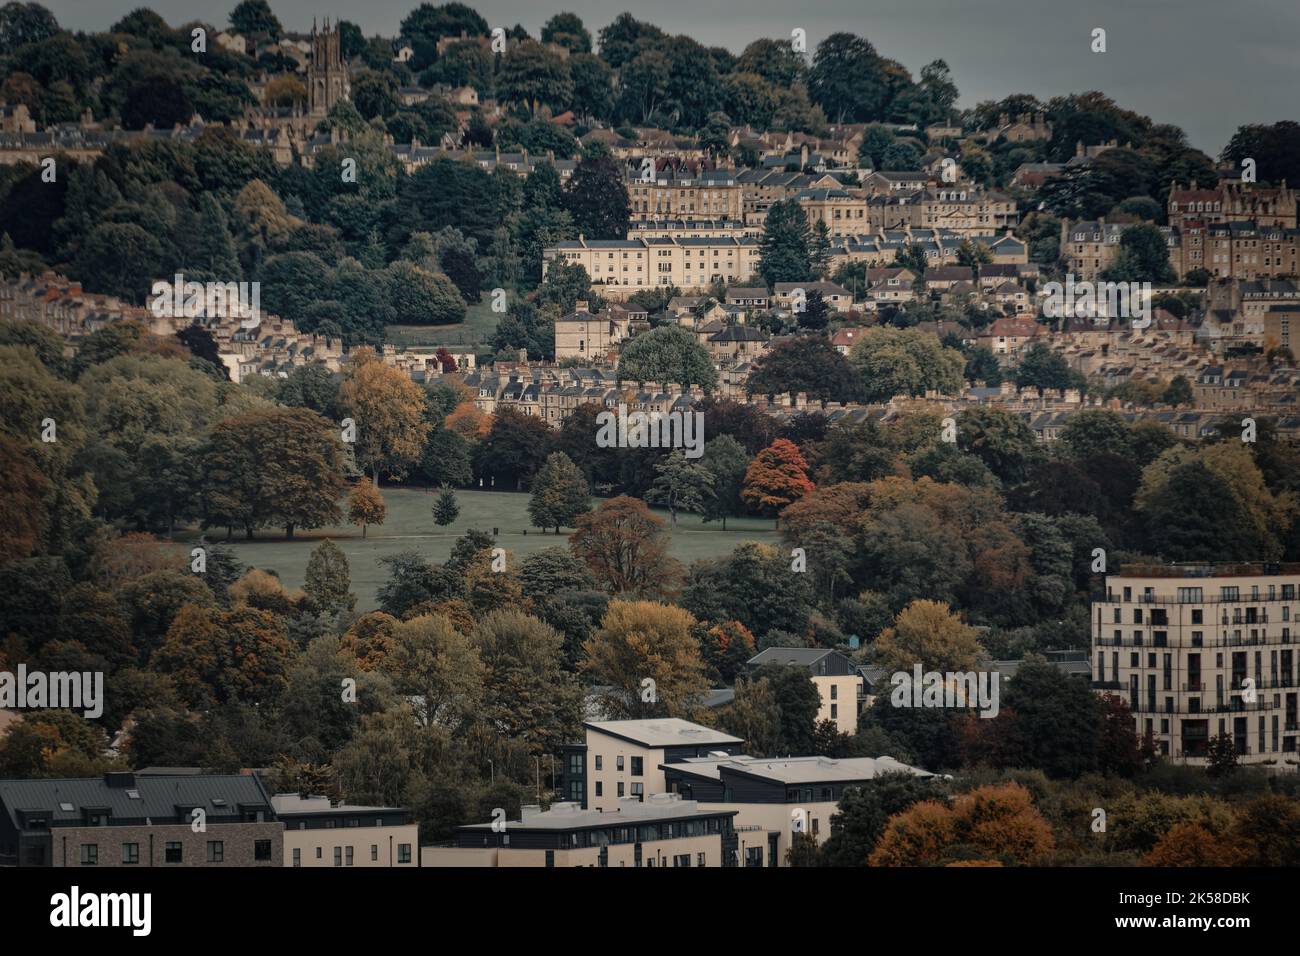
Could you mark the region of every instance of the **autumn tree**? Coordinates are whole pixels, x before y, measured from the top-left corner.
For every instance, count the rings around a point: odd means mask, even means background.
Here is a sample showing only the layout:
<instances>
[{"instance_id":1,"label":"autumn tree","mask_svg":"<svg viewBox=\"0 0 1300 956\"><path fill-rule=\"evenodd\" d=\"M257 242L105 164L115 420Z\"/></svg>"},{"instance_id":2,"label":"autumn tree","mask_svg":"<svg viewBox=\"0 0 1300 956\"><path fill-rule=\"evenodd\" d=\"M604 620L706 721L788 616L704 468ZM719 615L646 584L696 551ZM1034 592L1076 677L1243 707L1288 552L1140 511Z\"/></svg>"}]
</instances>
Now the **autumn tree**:
<instances>
[{"instance_id":1,"label":"autumn tree","mask_svg":"<svg viewBox=\"0 0 1300 956\"><path fill-rule=\"evenodd\" d=\"M590 508L590 492L586 480L581 471L564 452L554 452L548 456L544 464L533 480L528 511L534 525L540 528L554 527L557 534L561 526L573 526L579 515L585 514Z\"/></svg>"},{"instance_id":2,"label":"autumn tree","mask_svg":"<svg viewBox=\"0 0 1300 956\"><path fill-rule=\"evenodd\" d=\"M370 472L377 486L381 473L400 477L419 460L431 425L424 417L425 405L423 392L404 372L386 364L367 348L355 352L347 374L339 389L338 402L341 412L352 419L355 427L355 451L358 465Z\"/></svg>"},{"instance_id":3,"label":"autumn tree","mask_svg":"<svg viewBox=\"0 0 1300 956\"><path fill-rule=\"evenodd\" d=\"M350 523L363 527L363 539L366 535L369 525L383 525L386 515L386 505L382 494L375 485L365 481L360 481L352 487L348 500L348 516Z\"/></svg>"},{"instance_id":4,"label":"autumn tree","mask_svg":"<svg viewBox=\"0 0 1300 956\"><path fill-rule=\"evenodd\" d=\"M297 650L286 635L283 622L270 613L244 604L228 610L209 607L187 606L175 617L163 644L149 662L160 672L171 675L182 698L193 708L206 709L229 703L263 703L271 701L283 687Z\"/></svg>"},{"instance_id":5,"label":"autumn tree","mask_svg":"<svg viewBox=\"0 0 1300 956\"><path fill-rule=\"evenodd\" d=\"M1149 867L1229 867L1242 865L1246 857L1245 851L1225 835L1217 835L1198 823L1190 822L1181 822L1174 825L1141 860L1141 865Z\"/></svg>"},{"instance_id":6,"label":"autumn tree","mask_svg":"<svg viewBox=\"0 0 1300 956\"><path fill-rule=\"evenodd\" d=\"M1055 845L1050 825L1033 805L1029 791L1019 783L980 787L958 796L948 805L935 801L923 801L891 818L870 860L872 866L910 866L939 865L953 861L952 852L962 848L977 853L976 859L1019 865L1030 865L1051 851Z\"/></svg>"},{"instance_id":7,"label":"autumn tree","mask_svg":"<svg viewBox=\"0 0 1300 956\"><path fill-rule=\"evenodd\" d=\"M576 530L570 537L570 548L587 566L603 586L614 593L651 597L665 596L674 590L680 575L680 565L667 554L667 537L663 521L652 514L643 501L625 495L603 502L599 507L578 517L575 523Z\"/></svg>"},{"instance_id":8,"label":"autumn tree","mask_svg":"<svg viewBox=\"0 0 1300 956\"><path fill-rule=\"evenodd\" d=\"M976 667L981 651L974 629L965 624L943 602L916 600L899 612L892 627L885 630L874 643L877 663L888 672L911 671L914 664L920 663L924 671L954 672L971 670Z\"/></svg>"},{"instance_id":9,"label":"autumn tree","mask_svg":"<svg viewBox=\"0 0 1300 956\"><path fill-rule=\"evenodd\" d=\"M788 505L813 490L814 485L808 476L808 465L796 445L786 439L777 439L756 456L747 468L740 497L749 507L768 515L774 515Z\"/></svg>"},{"instance_id":10,"label":"autumn tree","mask_svg":"<svg viewBox=\"0 0 1300 956\"><path fill-rule=\"evenodd\" d=\"M355 609L356 597L350 591L350 571L348 561L342 550L328 538L312 550L306 567L304 589L314 605L321 613L332 615Z\"/></svg>"},{"instance_id":11,"label":"autumn tree","mask_svg":"<svg viewBox=\"0 0 1300 956\"><path fill-rule=\"evenodd\" d=\"M582 671L594 684L610 686L602 703L611 717L629 719L659 716L694 718L699 716L700 699L708 687L703 660L692 630L696 623L692 615L678 607L646 601L615 601L610 604L598 631L583 644Z\"/></svg>"},{"instance_id":12,"label":"autumn tree","mask_svg":"<svg viewBox=\"0 0 1300 956\"><path fill-rule=\"evenodd\" d=\"M392 678L395 690L412 700L417 714L422 720L450 727L461 727L476 717L483 701L486 672L478 650L468 636L456 629L446 618L436 615L422 615L394 625L390 633L390 647L379 667Z\"/></svg>"}]
</instances>

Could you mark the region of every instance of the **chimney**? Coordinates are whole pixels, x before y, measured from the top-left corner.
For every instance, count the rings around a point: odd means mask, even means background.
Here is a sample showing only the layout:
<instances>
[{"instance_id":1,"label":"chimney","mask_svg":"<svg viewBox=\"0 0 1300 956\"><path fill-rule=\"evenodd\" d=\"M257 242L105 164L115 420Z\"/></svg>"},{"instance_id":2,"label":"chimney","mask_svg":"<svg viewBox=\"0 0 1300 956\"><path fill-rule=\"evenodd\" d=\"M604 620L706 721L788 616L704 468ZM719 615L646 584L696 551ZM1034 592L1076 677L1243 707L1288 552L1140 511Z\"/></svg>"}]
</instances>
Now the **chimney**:
<instances>
[{"instance_id":1,"label":"chimney","mask_svg":"<svg viewBox=\"0 0 1300 956\"><path fill-rule=\"evenodd\" d=\"M575 312L580 313L587 313L589 304L587 300L577 300L575 304Z\"/></svg>"}]
</instances>

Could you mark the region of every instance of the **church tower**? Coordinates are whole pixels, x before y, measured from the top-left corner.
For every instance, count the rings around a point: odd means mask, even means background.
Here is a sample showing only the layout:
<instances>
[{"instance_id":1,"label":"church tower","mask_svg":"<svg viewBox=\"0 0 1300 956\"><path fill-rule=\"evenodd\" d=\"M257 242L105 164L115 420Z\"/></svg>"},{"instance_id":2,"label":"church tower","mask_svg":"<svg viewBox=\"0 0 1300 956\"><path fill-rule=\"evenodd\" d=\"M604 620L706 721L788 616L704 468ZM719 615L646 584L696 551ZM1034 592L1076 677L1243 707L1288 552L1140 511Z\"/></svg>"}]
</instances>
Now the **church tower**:
<instances>
[{"instance_id":1,"label":"church tower","mask_svg":"<svg viewBox=\"0 0 1300 956\"><path fill-rule=\"evenodd\" d=\"M341 49L341 35L337 27L332 29L327 18L322 31L318 31L314 20L311 37L312 53L308 71L308 102L311 115L323 117L338 100L350 98L350 89L347 68L343 60Z\"/></svg>"}]
</instances>

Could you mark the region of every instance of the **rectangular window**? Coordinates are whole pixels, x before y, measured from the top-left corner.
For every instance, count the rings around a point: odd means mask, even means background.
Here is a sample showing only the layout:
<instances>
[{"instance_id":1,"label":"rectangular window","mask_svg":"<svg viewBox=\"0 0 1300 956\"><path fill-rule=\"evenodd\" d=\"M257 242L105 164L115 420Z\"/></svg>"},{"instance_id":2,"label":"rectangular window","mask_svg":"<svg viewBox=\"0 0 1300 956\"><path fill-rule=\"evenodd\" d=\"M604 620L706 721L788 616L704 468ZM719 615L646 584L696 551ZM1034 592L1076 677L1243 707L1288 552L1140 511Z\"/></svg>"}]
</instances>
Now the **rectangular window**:
<instances>
[{"instance_id":1,"label":"rectangular window","mask_svg":"<svg viewBox=\"0 0 1300 956\"><path fill-rule=\"evenodd\" d=\"M254 857L256 861L270 861L272 858L272 845L270 840L258 840L254 842Z\"/></svg>"},{"instance_id":2,"label":"rectangular window","mask_svg":"<svg viewBox=\"0 0 1300 956\"><path fill-rule=\"evenodd\" d=\"M82 866L96 866L98 862L98 848L97 844L81 844L80 849L80 861Z\"/></svg>"},{"instance_id":3,"label":"rectangular window","mask_svg":"<svg viewBox=\"0 0 1300 956\"><path fill-rule=\"evenodd\" d=\"M397 862L400 864L407 864L411 862L411 844L398 844L398 858Z\"/></svg>"},{"instance_id":4,"label":"rectangular window","mask_svg":"<svg viewBox=\"0 0 1300 956\"><path fill-rule=\"evenodd\" d=\"M370 850L370 857L371 861L378 861L378 846L372 843Z\"/></svg>"},{"instance_id":5,"label":"rectangular window","mask_svg":"<svg viewBox=\"0 0 1300 956\"><path fill-rule=\"evenodd\" d=\"M139 864L139 843L124 843L122 846L122 861L124 865Z\"/></svg>"},{"instance_id":6,"label":"rectangular window","mask_svg":"<svg viewBox=\"0 0 1300 956\"><path fill-rule=\"evenodd\" d=\"M220 863L224 861L224 845L223 841L207 841L207 862L212 863Z\"/></svg>"},{"instance_id":7,"label":"rectangular window","mask_svg":"<svg viewBox=\"0 0 1300 956\"><path fill-rule=\"evenodd\" d=\"M602 755L595 755L595 769L598 771L603 769L603 759Z\"/></svg>"},{"instance_id":8,"label":"rectangular window","mask_svg":"<svg viewBox=\"0 0 1300 956\"><path fill-rule=\"evenodd\" d=\"M348 845L345 849L346 856L345 865L348 866L352 866L354 862L354 848Z\"/></svg>"},{"instance_id":9,"label":"rectangular window","mask_svg":"<svg viewBox=\"0 0 1300 956\"><path fill-rule=\"evenodd\" d=\"M333 856L334 866L338 867L342 867L342 847L333 847Z\"/></svg>"},{"instance_id":10,"label":"rectangular window","mask_svg":"<svg viewBox=\"0 0 1300 956\"><path fill-rule=\"evenodd\" d=\"M166 842L164 850L164 861L167 863L179 863L183 862L183 855L182 844L179 842Z\"/></svg>"},{"instance_id":11,"label":"rectangular window","mask_svg":"<svg viewBox=\"0 0 1300 956\"><path fill-rule=\"evenodd\" d=\"M635 756L631 758L631 776L643 776L643 758L641 757Z\"/></svg>"},{"instance_id":12,"label":"rectangular window","mask_svg":"<svg viewBox=\"0 0 1300 956\"><path fill-rule=\"evenodd\" d=\"M292 852L293 867L301 867L301 848L294 848Z\"/></svg>"}]
</instances>

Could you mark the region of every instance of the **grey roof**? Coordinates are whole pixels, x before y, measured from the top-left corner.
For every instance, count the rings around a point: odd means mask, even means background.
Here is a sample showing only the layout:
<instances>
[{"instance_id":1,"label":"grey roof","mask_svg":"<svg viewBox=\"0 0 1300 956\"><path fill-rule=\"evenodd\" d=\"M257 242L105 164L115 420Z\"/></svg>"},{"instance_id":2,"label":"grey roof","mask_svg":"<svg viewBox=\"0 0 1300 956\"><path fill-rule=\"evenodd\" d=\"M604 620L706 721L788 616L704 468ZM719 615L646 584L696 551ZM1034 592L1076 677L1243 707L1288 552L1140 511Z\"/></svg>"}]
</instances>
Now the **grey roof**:
<instances>
[{"instance_id":1,"label":"grey roof","mask_svg":"<svg viewBox=\"0 0 1300 956\"><path fill-rule=\"evenodd\" d=\"M720 779L722 771L733 771L784 784L822 783L871 780L884 773L897 772L926 777L934 775L924 770L904 764L889 756L834 759L823 756L807 756L769 759L738 754L738 756L689 758L669 764L661 764L659 769L681 769L714 779Z\"/></svg>"},{"instance_id":2,"label":"grey roof","mask_svg":"<svg viewBox=\"0 0 1300 956\"><path fill-rule=\"evenodd\" d=\"M111 787L104 777L86 778L0 781L0 802L17 828L16 811L37 810L47 812L50 825L81 823L85 808L107 809L112 820L119 822L149 818L173 823L179 818L178 809L204 808L209 819L238 815L241 805L270 808L272 802L257 776L252 774L156 775L106 774L122 783Z\"/></svg>"},{"instance_id":3,"label":"grey roof","mask_svg":"<svg viewBox=\"0 0 1300 956\"><path fill-rule=\"evenodd\" d=\"M649 747L683 746L717 744L743 744L742 739L678 718L646 719L588 722L584 725L590 729Z\"/></svg>"},{"instance_id":4,"label":"grey roof","mask_svg":"<svg viewBox=\"0 0 1300 956\"><path fill-rule=\"evenodd\" d=\"M661 793L647 796L644 803L633 797L621 799L617 811L584 810L575 802L560 802L553 804L549 810L539 811L532 807L524 807L519 821L506 821L506 830L567 830L618 826L623 824L701 816L734 815L738 812L703 808L694 800L682 800L678 794ZM474 831L492 829L493 823L463 825L457 829Z\"/></svg>"},{"instance_id":5,"label":"grey roof","mask_svg":"<svg viewBox=\"0 0 1300 956\"><path fill-rule=\"evenodd\" d=\"M755 666L771 663L794 665L810 666L829 654L833 653L832 649L822 648L769 647L752 658L748 663Z\"/></svg>"}]
</instances>

